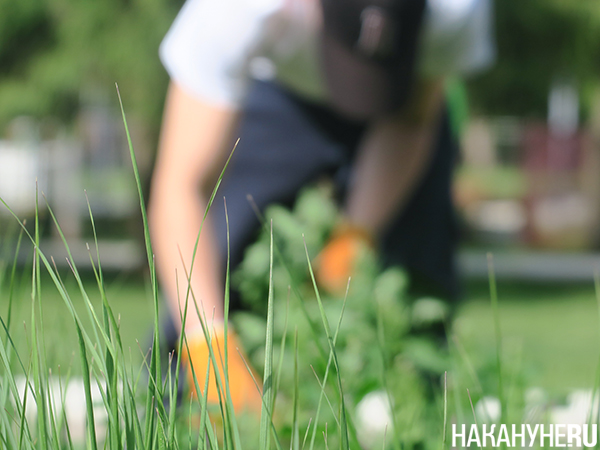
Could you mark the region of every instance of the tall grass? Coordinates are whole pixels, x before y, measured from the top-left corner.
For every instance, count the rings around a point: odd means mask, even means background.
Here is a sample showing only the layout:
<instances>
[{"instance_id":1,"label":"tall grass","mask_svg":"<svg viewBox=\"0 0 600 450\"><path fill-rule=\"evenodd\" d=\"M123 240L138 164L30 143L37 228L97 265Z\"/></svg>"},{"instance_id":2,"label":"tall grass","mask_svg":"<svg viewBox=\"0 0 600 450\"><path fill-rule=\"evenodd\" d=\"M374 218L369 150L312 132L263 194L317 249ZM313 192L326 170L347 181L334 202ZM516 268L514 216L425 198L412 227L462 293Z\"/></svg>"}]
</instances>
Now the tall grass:
<instances>
[{"instance_id":1,"label":"tall grass","mask_svg":"<svg viewBox=\"0 0 600 450\"><path fill-rule=\"evenodd\" d=\"M120 325L109 300L102 267L92 206L88 204L96 258L90 249L90 262L101 301L101 308L95 307L70 250L69 244L49 204L48 211L66 250L68 264L78 292L71 292L53 260L40 250L40 223L36 208L34 228L31 233L8 205L2 201L21 229L18 240L17 254L23 238L29 240L34 248L30 292L33 307L29 323L30 355L18 355L15 339L22 339L11 324L19 268L15 257L4 281L8 283L8 314L5 321L1 316L3 336L0 346L0 447L11 450L30 449L54 450L79 448L120 450L125 449L161 449L196 448L213 450L249 448L263 450L282 447L273 422L273 411L276 401L276 387L281 370L282 358L277 369L273 355L273 326L274 302L272 288L267 299L268 313L262 395L263 401L258 440L254 443L242 441L236 416L229 395L227 357L225 353L224 379L219 372L220 359L209 344L212 371L222 395L219 414L216 418L208 414L206 398L201 395L189 404L188 414L178 414L176 407L180 378L181 356L187 343L185 333L179 338L177 353L165 362L160 359L160 296L141 180L122 102L121 108L136 184L138 189L154 312L152 345L149 354L145 354L142 368L134 370L123 343ZM59 381L58 395L53 394L54 376L47 362L42 309L43 298L42 271L46 273L60 296L75 328L86 409L80 413L86 417L85 438L78 441L67 419L66 389L69 379ZM335 340L323 309L320 315L328 340L326 382L332 361L336 376L340 403L337 421L341 429L340 450L349 450L348 429L341 378L337 365ZM291 450L300 450L298 400L301 395L300 382L297 378L294 412L293 438L290 444ZM208 384L209 372L193 375L197 393L201 393ZM210 343L209 322L196 305L206 338ZM227 320L229 301L229 270L227 270L224 304ZM74 305L76 296L83 299L85 319ZM189 287L182 297L184 303L196 301ZM222 177L222 172L210 199L204 219L214 199ZM36 419L31 421L26 413L34 407ZM311 428L317 431L319 410ZM191 265L185 275L189 282L193 269ZM18 383L22 377L26 387L20 390ZM192 420L196 414L200 410L200 420ZM99 427L103 416L106 425ZM316 436L313 431L311 450ZM222 423L222 428L216 428L215 423Z\"/></svg>"},{"instance_id":2,"label":"tall grass","mask_svg":"<svg viewBox=\"0 0 600 450\"><path fill-rule=\"evenodd\" d=\"M304 241L306 266L319 313L314 318L305 305L306 290L296 282L274 238L273 223L270 224L269 268L263 374L262 409L259 422L235 414L230 396L227 333L225 328L224 355L215 354L211 343L210 320L198 306L190 285L194 262L179 277L187 277L187 292L180 292L184 324L190 301L194 304L208 345L210 362L205 373L191 372L196 393L206 392L209 377L214 377L220 396L216 414L210 413L206 398L200 394L178 409L181 375L181 357L188 345L185 332L178 339L176 352L171 353L167 361L161 360L160 295L140 175L123 105L120 103L139 200L152 296L153 322L152 345L148 353L143 352L142 367L134 368L122 338L120 322L112 307L103 272L92 205L88 204L95 253L90 250L90 264L101 301L100 308L94 306L89 289L76 265L67 241L50 205L48 211L67 252L67 260L76 289L71 289L52 258L48 258L40 249L40 221L36 211L32 232L2 200L20 227L17 243L17 255L24 239L33 245L30 293L32 309L25 337L14 328L12 313L20 278L16 256L0 272L0 285L8 294L8 314L0 320L0 447L10 450L141 449L264 450L289 448L293 450L328 448L334 442L339 450L357 450L361 445L357 436L352 399L348 400L337 346L349 291L334 316L326 307L316 283L308 248ZM75 331L85 408L81 412L86 422L83 439L74 429L68 417L67 390L69 383L69 369L65 378L52 373L47 357L42 306L44 294L42 278L47 276L60 296ZM433 428L426 433L434 437L423 444L427 448L447 448L447 423L468 420L462 409L467 403L466 387L475 386L478 395L483 396L483 388L472 362L457 340L449 345L455 354L447 363L454 369L448 378L444 373L443 389L434 408L434 419L424 424ZM290 292L299 300L299 310L309 332L300 336L295 322L293 337L293 387L290 404L291 420L285 433L279 433L277 405L284 365ZM305 380L301 379L299 348L301 340L310 340L320 358L321 374L314 370L319 388L315 411L301 411ZM275 342L275 310L277 305L273 285L275 257L281 260L292 281L288 290L288 308L281 342ZM391 365L386 337L395 331L384 329L385 314L378 308L376 316L377 347L371 351L381 353L382 367L381 382L391 405L404 399L393 399L388 389ZM490 284L497 343L496 377L504 414L506 395L495 281L492 269ZM386 433L381 446L398 450L408 448L402 434L410 434L411 429L402 429L392 407L392 433ZM226 328L228 323L230 277L228 261L225 279L224 311ZM219 177L202 220L203 225L220 184L229 159ZM29 339L29 355L18 354L16 339ZM403 426L424 426L414 417ZM73 303L80 298L83 302L83 312ZM249 423L251 432L246 434L245 426ZM197 238L193 255L199 250ZM27 415L34 408L35 417ZM218 369L223 364L223 376ZM461 379L457 373L467 373ZM225 205L227 228L229 222Z\"/></svg>"}]
</instances>

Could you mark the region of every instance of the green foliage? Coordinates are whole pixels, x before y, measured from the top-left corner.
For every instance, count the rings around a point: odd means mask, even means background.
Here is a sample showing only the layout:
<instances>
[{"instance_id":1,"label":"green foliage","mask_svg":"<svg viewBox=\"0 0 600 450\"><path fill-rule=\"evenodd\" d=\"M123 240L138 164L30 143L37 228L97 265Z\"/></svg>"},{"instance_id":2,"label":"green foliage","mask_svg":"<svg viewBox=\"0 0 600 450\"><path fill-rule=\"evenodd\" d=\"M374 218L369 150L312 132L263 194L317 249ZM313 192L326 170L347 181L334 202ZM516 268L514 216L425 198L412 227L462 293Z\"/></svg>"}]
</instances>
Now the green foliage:
<instances>
[{"instance_id":1,"label":"green foliage","mask_svg":"<svg viewBox=\"0 0 600 450\"><path fill-rule=\"evenodd\" d=\"M18 65L34 51L36 47L44 46L42 41L50 34L49 22L46 9L42 2L34 0L25 0L17 2L9 0L1 0L0 9L3 13L0 17L0 68L3 73L7 72L9 68L18 69Z\"/></svg>"},{"instance_id":2,"label":"green foliage","mask_svg":"<svg viewBox=\"0 0 600 450\"><path fill-rule=\"evenodd\" d=\"M566 0L499 0L495 2L496 20L497 61L494 67L482 76L470 83L470 94L477 108L491 114L502 114L544 116L546 112L547 98L551 83L558 77L573 79L585 95L593 87L598 85L600 70L600 4L595 0L570 1ZM584 107L587 100L584 96Z\"/></svg>"},{"instance_id":3,"label":"green foliage","mask_svg":"<svg viewBox=\"0 0 600 450\"><path fill-rule=\"evenodd\" d=\"M448 310L440 300L420 299L413 304L407 292L409 283L406 273L398 266L382 270L373 251L365 250L360 257L346 297L341 298L322 292L315 296L306 260L303 236L309 253L314 258L327 241L340 216L327 188L307 188L300 195L292 211L277 205L269 207L264 215L267 221L273 221L273 235L278 251L274 261L272 281L276 311L274 329L274 342L281 342L287 334L282 375L278 401L286 405L291 404L294 394L294 331L298 333L298 361L299 379L303 381L301 395L298 400L301 417L300 429L306 428L320 402L322 381L329 369L338 372L320 353L314 338L327 348L327 335L321 326L316 339L305 315L318 322L322 311L329 324L341 323L336 338L337 361L344 385L344 397L352 418L355 406L368 394L375 391L388 392L393 406L394 424L389 423L388 443L397 442L408 448L424 444L434 446L439 444L439 434L433 436L428 432L434 425L430 420L431 393L440 387L430 385L425 373L437 380L448 365L447 356L433 336L415 332L434 323L441 323L448 315ZM264 356L262 344L265 338L264 305L269 286L269 248L270 232L265 229L256 242L247 250L246 257L234 277L245 303L257 313L237 313L233 319L255 366L260 367ZM279 419L292 431L293 408L283 406L276 410ZM326 388L328 398L333 402L339 390L334 377ZM323 412L322 420L331 424L336 413L332 411ZM330 439L335 439L330 428Z\"/></svg>"},{"instance_id":4,"label":"green foliage","mask_svg":"<svg viewBox=\"0 0 600 450\"><path fill-rule=\"evenodd\" d=\"M178 0L109 0L98 2L83 2L75 0L54 0L50 1L32 0L0 0L0 131L12 117L23 114L41 117L52 115L69 122L78 108L82 93L90 89L101 89L110 93L115 82L119 82L125 93L125 99L131 106L131 111L149 126L158 127L167 81L167 77L158 60L158 46L182 3Z\"/></svg>"},{"instance_id":5,"label":"green foliage","mask_svg":"<svg viewBox=\"0 0 600 450\"><path fill-rule=\"evenodd\" d=\"M168 78L158 59L158 46L184 0L107 0L96 2L72 0L0 0L0 126L0 130L15 116L25 114L38 117L55 116L68 123L72 120L87 89L109 91L115 81L120 83L132 113L143 121L146 129L157 131ZM545 115L548 89L556 77L573 78L581 89L584 111L591 93L598 85L600 69L600 7L597 0L497 0L495 21L498 56L496 64L491 70L469 83L469 93L476 110L492 114Z\"/></svg>"}]
</instances>

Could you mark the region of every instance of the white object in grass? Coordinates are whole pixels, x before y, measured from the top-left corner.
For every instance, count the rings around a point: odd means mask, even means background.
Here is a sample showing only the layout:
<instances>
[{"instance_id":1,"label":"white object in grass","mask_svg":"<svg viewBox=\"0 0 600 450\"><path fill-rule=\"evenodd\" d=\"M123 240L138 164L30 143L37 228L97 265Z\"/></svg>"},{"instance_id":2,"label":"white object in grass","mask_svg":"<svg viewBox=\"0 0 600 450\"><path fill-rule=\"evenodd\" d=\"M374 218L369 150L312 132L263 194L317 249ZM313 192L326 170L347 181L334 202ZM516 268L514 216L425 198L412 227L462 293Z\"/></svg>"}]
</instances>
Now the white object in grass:
<instances>
[{"instance_id":1,"label":"white object in grass","mask_svg":"<svg viewBox=\"0 0 600 450\"><path fill-rule=\"evenodd\" d=\"M485 396L478 401L475 406L475 413L477 420L481 423L485 423L489 424L494 423L498 423L500 419L502 410L501 407L501 403L499 399L495 397L491 396Z\"/></svg>"},{"instance_id":2,"label":"white object in grass","mask_svg":"<svg viewBox=\"0 0 600 450\"><path fill-rule=\"evenodd\" d=\"M9 141L0 141L0 195L3 199L17 215L22 215L31 214L35 209L35 191L36 181L40 176L40 164L39 151L35 147L21 144ZM0 214L4 214L8 211L3 207Z\"/></svg>"},{"instance_id":3,"label":"white object in grass","mask_svg":"<svg viewBox=\"0 0 600 450\"><path fill-rule=\"evenodd\" d=\"M418 327L431 325L437 323L443 323L447 318L449 314L449 306L444 302L435 298L423 297L414 302L412 310L412 324Z\"/></svg>"},{"instance_id":4,"label":"white object in grass","mask_svg":"<svg viewBox=\"0 0 600 450\"><path fill-rule=\"evenodd\" d=\"M526 390L524 398L525 402L524 415L523 423L528 423L535 424L544 422L548 403L548 396L544 389L540 387L531 387Z\"/></svg>"},{"instance_id":5,"label":"white object in grass","mask_svg":"<svg viewBox=\"0 0 600 450\"><path fill-rule=\"evenodd\" d=\"M87 412L84 383L82 378L72 378L69 383L66 390L65 403L65 413L73 443L86 443L87 416ZM102 441L106 433L107 425L107 413L103 402L101 388L103 392L106 388L103 382L100 387L97 383L92 382L91 387L91 394L93 407L95 432L97 441Z\"/></svg>"},{"instance_id":6,"label":"white object in grass","mask_svg":"<svg viewBox=\"0 0 600 450\"><path fill-rule=\"evenodd\" d=\"M385 435L391 431L393 427L392 411L388 395L385 391L373 391L364 396L358 404L356 408L357 428L357 435L360 443L363 448L371 448L377 443L381 442Z\"/></svg>"},{"instance_id":7,"label":"white object in grass","mask_svg":"<svg viewBox=\"0 0 600 450\"><path fill-rule=\"evenodd\" d=\"M72 377L66 387L64 381L60 382L56 377L51 376L48 381L47 401L52 405L53 414L58 423L62 422L64 412L72 441L74 445L82 445L86 444L87 412L84 383L81 377ZM102 393L106 388L105 383L91 382L91 392L93 407L96 438L99 443L103 441L107 428L107 414L102 397ZM38 408L35 400L33 380L29 380L27 392L27 401L25 416L30 428L34 430L36 426ZM20 399L20 403L23 404L26 390L26 377L17 375L15 382ZM62 432L66 434L66 429Z\"/></svg>"},{"instance_id":8,"label":"white object in grass","mask_svg":"<svg viewBox=\"0 0 600 450\"><path fill-rule=\"evenodd\" d=\"M597 423L598 419L598 415L599 401L598 396L593 396L593 390L575 390L568 395L567 400L567 404L563 406L555 406L550 409L550 419L553 424L577 424L582 425L587 423L591 417L591 423Z\"/></svg>"}]
</instances>

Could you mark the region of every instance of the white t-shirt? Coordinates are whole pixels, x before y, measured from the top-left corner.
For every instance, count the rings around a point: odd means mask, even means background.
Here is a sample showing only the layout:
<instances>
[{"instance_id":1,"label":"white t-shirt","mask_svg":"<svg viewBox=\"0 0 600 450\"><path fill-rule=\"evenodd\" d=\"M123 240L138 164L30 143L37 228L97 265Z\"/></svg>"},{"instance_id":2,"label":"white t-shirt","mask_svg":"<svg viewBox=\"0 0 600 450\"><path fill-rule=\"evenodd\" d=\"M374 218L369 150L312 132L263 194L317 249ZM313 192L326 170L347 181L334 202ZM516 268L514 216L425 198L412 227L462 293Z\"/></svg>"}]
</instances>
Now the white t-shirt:
<instances>
[{"instance_id":1,"label":"white t-shirt","mask_svg":"<svg viewBox=\"0 0 600 450\"><path fill-rule=\"evenodd\" d=\"M324 102L326 98L325 84L318 66L318 54L319 0L187 0L162 43L160 49L160 57L171 78L194 95L206 101L225 106L238 107L243 100L251 79L275 79L293 91L313 101ZM453 74L469 74L485 68L493 61L495 54L492 33L492 0L427 0L427 4L418 57L418 71L421 77L434 77Z\"/></svg>"}]
</instances>

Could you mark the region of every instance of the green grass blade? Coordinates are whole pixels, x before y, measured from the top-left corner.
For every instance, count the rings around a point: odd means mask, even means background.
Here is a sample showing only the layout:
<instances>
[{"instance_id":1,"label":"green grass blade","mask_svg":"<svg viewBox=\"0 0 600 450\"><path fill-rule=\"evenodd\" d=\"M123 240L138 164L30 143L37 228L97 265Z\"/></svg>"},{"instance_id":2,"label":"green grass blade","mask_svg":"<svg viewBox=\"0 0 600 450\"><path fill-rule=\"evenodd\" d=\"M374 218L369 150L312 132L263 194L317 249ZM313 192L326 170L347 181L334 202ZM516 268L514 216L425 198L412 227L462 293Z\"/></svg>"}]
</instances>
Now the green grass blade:
<instances>
[{"instance_id":1,"label":"green grass blade","mask_svg":"<svg viewBox=\"0 0 600 450\"><path fill-rule=\"evenodd\" d=\"M201 416L200 429L203 433L202 440L203 448L206 448L207 433L211 430L208 414L208 408L207 395L201 397ZM208 392L209 381L210 373L210 360L207 366L207 370L205 375L204 392ZM196 387L196 391L199 392L198 387Z\"/></svg>"},{"instance_id":2,"label":"green grass blade","mask_svg":"<svg viewBox=\"0 0 600 450\"><path fill-rule=\"evenodd\" d=\"M150 371L154 374L154 379L158 381L161 376L159 353L159 332L158 309L158 292L156 275L156 271L151 243L145 204L143 196L142 186L132 142L121 97L117 85L117 92L121 109L122 117L125 128L135 178L139 196L140 207L142 215L147 256L150 269L153 292L155 312L154 343L151 355ZM223 177L224 172L233 154L232 151L218 180L211 196L208 202L194 248L188 277L188 289L186 295L186 302L189 297L191 290L191 278L201 230L221 182ZM151 392L156 396L159 407L162 402L163 393L157 382L153 386L149 386L149 396ZM147 403L146 411L147 416L146 429L153 427L148 415L155 413L153 412L149 403Z\"/></svg>"},{"instance_id":3,"label":"green grass blade","mask_svg":"<svg viewBox=\"0 0 600 450\"><path fill-rule=\"evenodd\" d=\"M12 319L12 311L14 299L14 293L17 268L18 254L19 256L23 235L23 228L20 228L15 253L13 260L11 271L9 284L8 301L8 309L6 321L6 325L7 335L10 330L11 323Z\"/></svg>"},{"instance_id":4,"label":"green grass blade","mask_svg":"<svg viewBox=\"0 0 600 450\"><path fill-rule=\"evenodd\" d=\"M278 361L278 366L276 374L276 382L274 386L273 395L273 399L271 407L271 411L274 411L276 399L280 384L284 358L286 341L288 330L289 309L290 295L290 291L292 287L288 286L288 294L287 298L284 324L282 336L280 344L280 351Z\"/></svg>"},{"instance_id":5,"label":"green grass blade","mask_svg":"<svg viewBox=\"0 0 600 450\"><path fill-rule=\"evenodd\" d=\"M31 439L30 431L26 421L25 420L25 409L29 391L36 392L30 382L30 377L31 363L26 371L23 367L23 372L26 374L25 393L23 400L20 398L15 380L13 376L7 376L3 383L10 392L14 401L17 415L21 418L21 434L20 443L23 439L26 431L30 441ZM0 360L4 366L6 374L11 374L11 370L10 359L7 350L4 345L0 345Z\"/></svg>"},{"instance_id":6,"label":"green grass blade","mask_svg":"<svg viewBox=\"0 0 600 450\"><path fill-rule=\"evenodd\" d=\"M325 362L328 358L328 355L321 343L319 329L317 322L313 319L309 313L304 300L304 296L298 287L302 284L297 279L283 255L283 253L279 247L275 238L273 241L274 251L275 255L281 263L285 270L290 280L290 284L291 288L299 302L303 315L305 318L313 335L313 340L321 357ZM250 194L247 198L257 218L266 232L271 232L269 225Z\"/></svg>"},{"instance_id":7,"label":"green grass blade","mask_svg":"<svg viewBox=\"0 0 600 450\"><path fill-rule=\"evenodd\" d=\"M335 367L337 378L337 386L340 398L340 419L339 417L341 439L340 440L340 450L349 450L349 444L348 425L343 390L335 345L328 321L319 292L314 273L305 240L304 244L307 261L310 274L319 308L323 325L325 330L330 350L333 357L334 369Z\"/></svg>"},{"instance_id":8,"label":"green grass blade","mask_svg":"<svg viewBox=\"0 0 600 450\"><path fill-rule=\"evenodd\" d=\"M103 343L111 354L112 358L116 357L116 352L110 338L110 331L107 335L104 328L104 324L97 315L85 287L79 272L77 268L68 243L60 225L50 205L47 205L48 210L55 225L67 254L67 263L75 278L86 307L86 311L89 317L93 332L94 332L95 341L99 346ZM106 372L107 368L105 366L101 368ZM66 293L66 289L63 284L62 288ZM55 267L55 271L58 275L58 271Z\"/></svg>"},{"instance_id":9,"label":"green grass blade","mask_svg":"<svg viewBox=\"0 0 600 450\"><path fill-rule=\"evenodd\" d=\"M37 286L35 279L36 267L35 269L36 261L41 261L46 269L61 297L65 303L71 316L76 323L81 327L83 336L88 346L94 360L98 361L102 360L94 347L94 343L85 332L80 318L76 311L68 293L61 280L57 270L54 269L37 244L35 238L31 235L20 221L18 217L1 197L0 202L6 207L9 212L17 221L23 230L25 234L34 245L34 255L35 253L32 282L32 304L35 297L35 292L40 290Z\"/></svg>"},{"instance_id":10,"label":"green grass blade","mask_svg":"<svg viewBox=\"0 0 600 450\"><path fill-rule=\"evenodd\" d=\"M128 126L124 108L118 85L116 83L116 88L118 97L124 126L129 150L133 168L134 176L138 192L140 208L142 216L144 233L144 237L147 254L147 258L151 273L154 266L154 257L151 242L146 211L147 211L143 194L141 179L139 172L133 145Z\"/></svg>"},{"instance_id":11,"label":"green grass blade","mask_svg":"<svg viewBox=\"0 0 600 450\"><path fill-rule=\"evenodd\" d=\"M66 411L66 391L63 387L62 379L59 376L59 382L61 401L61 419L64 425L65 429L65 433L67 441L67 446L69 450L73 450L73 446L70 428L67 418ZM66 386L68 386L70 379L70 367L66 377Z\"/></svg>"},{"instance_id":12,"label":"green grass blade","mask_svg":"<svg viewBox=\"0 0 600 450\"><path fill-rule=\"evenodd\" d=\"M154 330L152 350L151 349L149 370L151 374L149 378L156 381L149 383L146 404L146 418L145 429L146 435L145 448L149 449L154 441L154 437L156 430L154 426L155 418L154 400L162 399L163 393L161 389L161 383L158 381L162 378L160 354L159 306L155 264L150 235L147 214L142 185L134 149L129 130L122 100L119 90L118 85L116 85L117 92L133 170L138 193L138 197L143 225L145 246L146 250L153 296L154 314Z\"/></svg>"},{"instance_id":13,"label":"green grass blade","mask_svg":"<svg viewBox=\"0 0 600 450\"><path fill-rule=\"evenodd\" d=\"M479 395L484 395L483 387L472 362L471 358L456 334L454 334L451 340L454 345L450 347L453 351L455 350L458 355L455 355L454 359L462 361Z\"/></svg>"},{"instance_id":14,"label":"green grass blade","mask_svg":"<svg viewBox=\"0 0 600 450\"><path fill-rule=\"evenodd\" d=\"M53 415L47 416L45 405L51 406L51 400L44 394L49 390L48 380L45 374L45 357L43 353L43 346L40 352L37 342L34 346L33 365L36 390L40 394L36 396L40 411L38 418L38 428L43 431L39 434L43 437L38 441L43 448L47 445L45 440L50 439L54 447L58 447L58 438L57 425L54 421ZM36 231L35 238L29 235L23 225L20 224L23 230L34 244L35 248L34 269L34 274L32 282L32 298L38 298L38 305L40 305L39 300L41 289L40 265L44 264L67 306L76 324L78 335L82 341L88 345L96 362L102 361L94 348L94 344L83 330L81 324L58 273L54 271L45 257L41 252L37 243L39 238L39 231ZM84 289L74 264L70 264L77 278L88 306L93 310ZM32 331L35 335L31 338L35 344L38 335L42 337L42 332ZM37 330L35 314L32 315L32 330ZM2 201L14 217L18 219L6 204ZM41 317L41 306L39 306L39 312ZM40 319L40 330L42 330L42 324ZM35 312L35 307L31 312Z\"/></svg>"},{"instance_id":15,"label":"green grass blade","mask_svg":"<svg viewBox=\"0 0 600 450\"><path fill-rule=\"evenodd\" d=\"M290 441L290 450L300 450L299 433L299 419L298 415L299 403L299 382L300 384L298 368L298 330L296 326L294 337L294 387L292 413L292 437Z\"/></svg>"},{"instance_id":16,"label":"green grass blade","mask_svg":"<svg viewBox=\"0 0 600 450\"><path fill-rule=\"evenodd\" d=\"M196 311L205 339L209 353L209 366L212 364L219 401L219 405L221 412L221 416L225 422L227 414L226 409L227 395L225 393L224 381L223 380L219 368L223 366L222 356L219 349L219 358L218 361L212 344L212 336L205 317L199 307L193 292L191 292L192 297ZM231 436L227 431L225 437L226 441L226 445L232 446ZM198 393L198 385L193 366L191 366L195 385ZM189 353L189 348L186 349Z\"/></svg>"},{"instance_id":17,"label":"green grass blade","mask_svg":"<svg viewBox=\"0 0 600 450\"><path fill-rule=\"evenodd\" d=\"M2 361L10 374L10 370L12 358L11 357L12 353L9 349L13 350L20 368L25 374L26 370L24 364L19 354L18 354L16 346L11 336L8 331L8 327L2 318L0 316L0 323L5 331L7 337L6 348L3 344L0 349L0 356L2 357ZM10 387L10 383L5 383L4 388Z\"/></svg>"},{"instance_id":18,"label":"green grass blade","mask_svg":"<svg viewBox=\"0 0 600 450\"><path fill-rule=\"evenodd\" d=\"M86 400L86 408L88 428L88 445L90 445L91 450L97 450L97 446L94 415L91 391L91 384L90 369L87 357L86 347L81 328L77 323L76 328L78 336L78 340L80 349L81 365L83 373L84 388Z\"/></svg>"},{"instance_id":19,"label":"green grass blade","mask_svg":"<svg viewBox=\"0 0 600 450\"><path fill-rule=\"evenodd\" d=\"M501 405L501 411L500 424L506 412L506 400L504 395L502 357L502 338L498 305L497 289L492 254L488 252L487 256L489 281L490 285L490 295L492 308L492 312L494 319L494 325L496 345L497 368L498 374L498 395Z\"/></svg>"},{"instance_id":20,"label":"green grass blade","mask_svg":"<svg viewBox=\"0 0 600 450\"><path fill-rule=\"evenodd\" d=\"M312 435L309 449L313 450L315 445L321 408L322 406L322 401L324 397L324 393L322 390L320 393L315 416L313 431ZM346 306L350 282L348 282L341 310L336 329L334 336L334 345L336 344ZM333 363L333 356L331 352L330 352L326 367L325 372L323 379L323 385L326 386L332 363Z\"/></svg>"},{"instance_id":21,"label":"green grass blade","mask_svg":"<svg viewBox=\"0 0 600 450\"><path fill-rule=\"evenodd\" d=\"M205 222L207 218L209 211L212 206L218 190L221 184L226 170L237 147L239 139L234 146L219 176L207 203L198 233L192 254L192 257L189 272L187 272L188 281L188 285L185 300L187 302L190 295L193 295L191 288L191 279L195 263L196 256L198 249L200 236Z\"/></svg>"},{"instance_id":22,"label":"green grass blade","mask_svg":"<svg viewBox=\"0 0 600 450\"><path fill-rule=\"evenodd\" d=\"M447 370L444 373L444 381L443 404L443 421L442 444L442 450L445 450L446 446L447 432L447 422L448 412L447 405L448 407L447 394Z\"/></svg>"},{"instance_id":23,"label":"green grass blade","mask_svg":"<svg viewBox=\"0 0 600 450\"><path fill-rule=\"evenodd\" d=\"M332 412L337 425L340 427L340 423L338 418L336 415L336 411L328 397L325 390L325 385L320 380L313 366L311 364L311 368L316 379L319 385L321 392L320 390L321 395L323 395Z\"/></svg>"},{"instance_id":24,"label":"green grass blade","mask_svg":"<svg viewBox=\"0 0 600 450\"><path fill-rule=\"evenodd\" d=\"M226 223L227 249L227 258L225 276L224 307L223 305L224 315L224 377L226 405L225 412L224 423L227 439L233 441L233 448L238 450L242 449L241 439L239 433L239 429L234 412L229 385L228 350L228 327L230 303L230 246L229 219L226 200L224 197L224 207Z\"/></svg>"},{"instance_id":25,"label":"green grass blade","mask_svg":"<svg viewBox=\"0 0 600 450\"><path fill-rule=\"evenodd\" d=\"M51 389L49 384L51 379L52 374L50 371L46 386L47 392L48 403L48 407L49 427L51 431L51 436L53 448L60 448L59 438L60 434L59 424L57 423L56 416L56 402L53 393L53 389Z\"/></svg>"},{"instance_id":26,"label":"green grass blade","mask_svg":"<svg viewBox=\"0 0 600 450\"><path fill-rule=\"evenodd\" d=\"M6 352L8 362L7 367L6 374L12 376L10 368L12 357L11 347L14 348L14 343L10 335L10 329L12 321L12 312L14 300L15 283L18 256L20 251L23 234L23 230L22 227L19 231L15 253L13 259L9 281L8 302L8 309L6 319L6 323L0 316L0 323L5 332L7 341L5 345L0 339L0 344ZM0 390L0 410L5 410L5 405L9 398L9 382L5 382ZM19 357L19 364L23 367L22 360L21 362Z\"/></svg>"},{"instance_id":27,"label":"green grass blade","mask_svg":"<svg viewBox=\"0 0 600 450\"><path fill-rule=\"evenodd\" d=\"M312 422L312 418L310 418L304 435L303 442L301 448L301 450L304 450L307 440L311 428Z\"/></svg>"},{"instance_id":28,"label":"green grass blade","mask_svg":"<svg viewBox=\"0 0 600 450\"><path fill-rule=\"evenodd\" d=\"M270 408L273 402L273 335L274 319L273 296L273 226L271 221L270 248L270 258L269 283L267 313L267 323L265 347L265 353L263 383L263 389L259 444L258 450L269 450L270 446L270 426L272 422Z\"/></svg>"},{"instance_id":29,"label":"green grass blade","mask_svg":"<svg viewBox=\"0 0 600 450\"><path fill-rule=\"evenodd\" d=\"M111 450L119 450L122 448L120 436L121 435L119 415L119 408L117 387L118 383L118 375L116 365L116 354L114 355L107 349L105 353L105 358L106 376L108 381L107 386L107 394L112 419L109 424L109 438ZM114 322L114 316L109 306L105 288L95 223L87 192L85 192L87 206L92 228L97 260L98 269L96 271L96 267L88 245L88 249L92 269L96 278L100 295L101 295L104 327L104 333L108 338L112 345L114 345L111 331L111 321L116 334L118 331L118 327ZM123 354L121 341L119 336L117 342L121 355Z\"/></svg>"},{"instance_id":30,"label":"green grass blade","mask_svg":"<svg viewBox=\"0 0 600 450\"><path fill-rule=\"evenodd\" d=\"M395 410L393 400L390 393L387 377L387 369L388 371L387 362L388 360L385 341L385 331L381 308L377 305L377 339L382 361L382 385L386 393L392 417L392 421L395 430L399 430L396 413ZM395 450L401 450L402 446L400 439L399 433L394 433L394 439L393 439Z\"/></svg>"},{"instance_id":31,"label":"green grass blade","mask_svg":"<svg viewBox=\"0 0 600 450\"><path fill-rule=\"evenodd\" d=\"M595 405L597 400L596 400L600 395L600 358L599 358L596 369L596 373L593 385L590 411L588 417L587 424L591 425L593 421L593 405ZM597 311L600 319L600 273L597 267L594 271L594 289L596 301ZM597 411L597 420L600 424L600 404Z\"/></svg>"},{"instance_id":32,"label":"green grass blade","mask_svg":"<svg viewBox=\"0 0 600 450\"><path fill-rule=\"evenodd\" d=\"M177 408L172 405L176 405L173 401L179 391L181 360L185 333L181 332L178 341L176 353L177 357L175 361L176 366L175 369L175 381L169 393L170 395L171 407L169 419L168 440L171 443L175 437L175 431L176 414ZM188 302L186 301L183 311L180 316L182 325L186 323L188 307ZM177 296L179 300L179 284L178 275L176 271ZM192 403L190 402L190 408ZM191 433L190 438L191 440Z\"/></svg>"},{"instance_id":33,"label":"green grass blade","mask_svg":"<svg viewBox=\"0 0 600 450\"><path fill-rule=\"evenodd\" d=\"M46 373L43 355L43 346L40 342L40 336L43 336L41 301L41 284L40 261L39 251L35 251L32 281L32 308L31 325L33 353L32 357L33 361L33 374L35 382L36 394L36 399L38 410L38 439L41 445L41 450L47 450L50 438L50 433L48 425L47 397L46 399L47 386ZM36 183L35 218L34 242L35 250L39 249L40 238L39 225L39 208L37 182ZM38 308L38 315L36 321L36 304Z\"/></svg>"},{"instance_id":34,"label":"green grass blade","mask_svg":"<svg viewBox=\"0 0 600 450\"><path fill-rule=\"evenodd\" d=\"M477 419L474 408L473 403L469 389L467 389L467 392L471 408L474 420L475 426L478 428L476 429L480 428L478 426ZM480 445L480 450L482 450L482 448Z\"/></svg>"}]
</instances>

